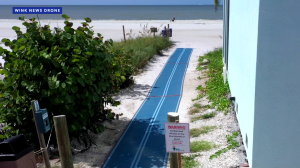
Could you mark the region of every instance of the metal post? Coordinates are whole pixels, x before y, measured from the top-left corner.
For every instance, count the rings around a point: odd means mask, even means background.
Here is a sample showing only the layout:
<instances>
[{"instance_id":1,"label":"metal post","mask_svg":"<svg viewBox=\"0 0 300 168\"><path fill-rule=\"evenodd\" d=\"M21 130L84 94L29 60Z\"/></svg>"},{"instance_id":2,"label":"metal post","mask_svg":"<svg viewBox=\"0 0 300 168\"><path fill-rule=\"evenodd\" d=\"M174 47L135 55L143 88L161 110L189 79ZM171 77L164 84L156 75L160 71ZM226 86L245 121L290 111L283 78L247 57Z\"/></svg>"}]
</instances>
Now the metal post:
<instances>
[{"instance_id":1,"label":"metal post","mask_svg":"<svg viewBox=\"0 0 300 168\"><path fill-rule=\"evenodd\" d=\"M123 33L125 44L126 42L125 31L124 24L123 26Z\"/></svg>"},{"instance_id":2,"label":"metal post","mask_svg":"<svg viewBox=\"0 0 300 168\"><path fill-rule=\"evenodd\" d=\"M45 168L51 168L51 166L49 160L47 149L44 138L44 136L41 132L40 134L39 131L38 125L36 120L36 116L35 114L37 110L36 111L35 101L37 100L32 100L34 101L31 101L32 110L34 118L36 128L38 137L39 139L40 148L42 151L43 159L45 164Z\"/></svg>"},{"instance_id":3,"label":"metal post","mask_svg":"<svg viewBox=\"0 0 300 168\"><path fill-rule=\"evenodd\" d=\"M71 150L69 137L67 125L66 116L64 115L58 115L60 116L55 116L53 117L56 135L58 144L58 148L60 157L61 163L62 168L73 168L73 162Z\"/></svg>"},{"instance_id":4,"label":"metal post","mask_svg":"<svg viewBox=\"0 0 300 168\"><path fill-rule=\"evenodd\" d=\"M176 153L169 153L170 163L170 168L179 168L178 161L178 154ZM176 122L177 119L179 122L179 114L174 112L169 112L168 115L168 122Z\"/></svg>"}]
</instances>

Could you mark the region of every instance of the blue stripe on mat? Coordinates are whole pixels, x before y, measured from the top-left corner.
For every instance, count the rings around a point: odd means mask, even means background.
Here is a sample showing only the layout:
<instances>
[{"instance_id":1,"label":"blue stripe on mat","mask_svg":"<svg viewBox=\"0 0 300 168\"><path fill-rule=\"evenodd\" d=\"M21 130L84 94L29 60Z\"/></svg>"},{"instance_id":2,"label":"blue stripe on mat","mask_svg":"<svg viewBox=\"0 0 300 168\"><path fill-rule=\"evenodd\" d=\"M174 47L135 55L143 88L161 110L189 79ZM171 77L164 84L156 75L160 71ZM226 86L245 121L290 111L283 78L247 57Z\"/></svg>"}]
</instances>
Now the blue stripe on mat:
<instances>
[{"instance_id":1,"label":"blue stripe on mat","mask_svg":"<svg viewBox=\"0 0 300 168\"><path fill-rule=\"evenodd\" d=\"M188 64L192 49L188 48L177 48L167 62L165 66L156 80L148 95L148 96L141 106L112 152L106 161L103 167L108 168L162 168L166 167L167 155L165 144L165 140L164 123L167 122L167 112L177 112L181 97L184 78Z\"/></svg>"}]
</instances>

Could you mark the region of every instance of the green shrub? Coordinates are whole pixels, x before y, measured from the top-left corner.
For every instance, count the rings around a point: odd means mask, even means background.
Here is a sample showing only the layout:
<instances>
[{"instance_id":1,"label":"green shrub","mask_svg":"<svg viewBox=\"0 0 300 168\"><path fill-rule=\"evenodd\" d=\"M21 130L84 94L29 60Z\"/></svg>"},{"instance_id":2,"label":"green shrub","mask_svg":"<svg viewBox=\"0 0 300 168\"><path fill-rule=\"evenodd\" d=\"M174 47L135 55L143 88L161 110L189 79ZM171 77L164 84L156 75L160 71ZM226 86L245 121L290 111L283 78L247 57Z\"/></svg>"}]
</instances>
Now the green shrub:
<instances>
[{"instance_id":1,"label":"green shrub","mask_svg":"<svg viewBox=\"0 0 300 168\"><path fill-rule=\"evenodd\" d=\"M125 44L125 42L123 41L115 43L114 44L114 48L119 50L124 49L125 52L132 52L130 55L130 60L132 60L132 64L134 68L139 69L139 68L143 68L154 55L157 54L161 55L163 50L167 48L172 46L174 43L168 38L163 37L159 36L152 37L150 36L144 36L142 37L138 37L134 39L128 39Z\"/></svg>"},{"instance_id":2,"label":"green shrub","mask_svg":"<svg viewBox=\"0 0 300 168\"><path fill-rule=\"evenodd\" d=\"M193 137L197 137L201 134L205 134L217 128L217 126L204 126L200 128L194 128L190 130L190 136Z\"/></svg>"},{"instance_id":3,"label":"green shrub","mask_svg":"<svg viewBox=\"0 0 300 168\"><path fill-rule=\"evenodd\" d=\"M133 69L129 63L129 54L119 50L115 51L112 50L113 40L103 42L101 35L99 32L96 38L89 24L92 20L87 17L80 27L74 29L68 16L64 14L65 24L64 28L55 28L55 32L51 30L49 25L41 26L35 19L25 20L24 17L19 17L26 29L25 33L21 32L20 28L15 26L12 28L17 34L17 39L10 41L8 38L1 41L13 51L10 51L0 47L0 54L6 62L1 73L6 75L4 81L4 90L0 105L0 121L7 124L4 129L6 138L16 134L22 133L28 135L27 138L31 139L36 133L31 108L31 100L38 100L41 108L47 108L50 120L52 115L66 115L70 135L74 135L80 132L83 128L98 129L93 124L95 120L102 119L113 119L115 115L110 109L104 109L107 104L117 105L120 103L113 100L111 95L119 90L120 86L133 71Z\"/></svg>"},{"instance_id":4,"label":"green shrub","mask_svg":"<svg viewBox=\"0 0 300 168\"><path fill-rule=\"evenodd\" d=\"M201 156L198 154L199 155L195 154L197 155L183 156L182 157L182 168L194 168L199 166L200 165L198 161L197 163L196 157Z\"/></svg>"},{"instance_id":5,"label":"green shrub","mask_svg":"<svg viewBox=\"0 0 300 168\"><path fill-rule=\"evenodd\" d=\"M209 101L213 102L212 103L211 107L213 108L217 106L217 110L220 111L225 111L226 113L229 111L228 108L230 104L230 100L228 100L226 96L230 91L228 80L224 85L224 81L222 73L223 73L223 65L224 67L223 61L222 48L218 48L220 49L215 49L215 50L206 54L202 57L199 57L199 64L198 69L199 67L201 68L200 64L203 63L203 59L207 59L209 63L208 64L209 71L207 73L209 78L210 79L204 83L206 83L206 87L202 89L203 93L208 96Z\"/></svg>"},{"instance_id":6,"label":"green shrub","mask_svg":"<svg viewBox=\"0 0 300 168\"><path fill-rule=\"evenodd\" d=\"M222 154L230 150L231 149L233 149L240 146L239 142L238 142L233 138L235 138L240 134L237 132L233 132L232 135L226 135L227 141L227 143L230 145L226 148L224 148L219 150L214 154L210 156L210 160L211 159L219 157Z\"/></svg>"},{"instance_id":7,"label":"green shrub","mask_svg":"<svg viewBox=\"0 0 300 168\"><path fill-rule=\"evenodd\" d=\"M206 141L193 141L195 142L191 142L191 152L198 152L207 151L213 148L217 147L217 145L212 142Z\"/></svg>"}]
</instances>

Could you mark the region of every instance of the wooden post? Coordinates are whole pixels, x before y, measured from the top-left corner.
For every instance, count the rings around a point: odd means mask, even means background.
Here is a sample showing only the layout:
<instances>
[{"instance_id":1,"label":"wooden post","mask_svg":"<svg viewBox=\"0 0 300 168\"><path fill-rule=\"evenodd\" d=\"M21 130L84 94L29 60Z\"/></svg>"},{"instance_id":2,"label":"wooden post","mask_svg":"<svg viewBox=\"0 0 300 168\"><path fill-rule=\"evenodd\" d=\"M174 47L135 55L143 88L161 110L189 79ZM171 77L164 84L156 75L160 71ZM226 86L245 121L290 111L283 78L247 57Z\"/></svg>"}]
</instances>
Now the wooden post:
<instances>
[{"instance_id":1,"label":"wooden post","mask_svg":"<svg viewBox=\"0 0 300 168\"><path fill-rule=\"evenodd\" d=\"M178 168L182 168L181 159L181 153L177 153L178 161ZM179 120L176 120L176 123L179 123Z\"/></svg>"},{"instance_id":2,"label":"wooden post","mask_svg":"<svg viewBox=\"0 0 300 168\"><path fill-rule=\"evenodd\" d=\"M169 24L168 25L167 36L170 37L170 33Z\"/></svg>"},{"instance_id":3,"label":"wooden post","mask_svg":"<svg viewBox=\"0 0 300 168\"><path fill-rule=\"evenodd\" d=\"M125 31L124 24L123 26L123 33L125 44L126 42Z\"/></svg>"},{"instance_id":4,"label":"wooden post","mask_svg":"<svg viewBox=\"0 0 300 168\"><path fill-rule=\"evenodd\" d=\"M170 163L170 168L179 168L178 161L178 154L176 153L169 153ZM176 122L177 119L179 122L179 114L174 112L169 112L168 115L168 122Z\"/></svg>"},{"instance_id":5,"label":"wooden post","mask_svg":"<svg viewBox=\"0 0 300 168\"><path fill-rule=\"evenodd\" d=\"M44 136L41 132L40 134L39 131L38 125L36 120L36 116L35 114L37 110L38 110L40 109L36 109L35 102L37 100L32 100L34 101L31 101L32 110L34 118L36 128L38 137L39 139L40 148L42 151L43 159L45 164L45 168L51 168L51 166L49 160L47 149L44 138Z\"/></svg>"},{"instance_id":6,"label":"wooden post","mask_svg":"<svg viewBox=\"0 0 300 168\"><path fill-rule=\"evenodd\" d=\"M53 117L56 135L58 144L58 148L60 157L61 163L62 168L73 168L73 162L71 150L69 137L67 125L66 116L64 115L58 115L60 116L55 116Z\"/></svg>"}]
</instances>

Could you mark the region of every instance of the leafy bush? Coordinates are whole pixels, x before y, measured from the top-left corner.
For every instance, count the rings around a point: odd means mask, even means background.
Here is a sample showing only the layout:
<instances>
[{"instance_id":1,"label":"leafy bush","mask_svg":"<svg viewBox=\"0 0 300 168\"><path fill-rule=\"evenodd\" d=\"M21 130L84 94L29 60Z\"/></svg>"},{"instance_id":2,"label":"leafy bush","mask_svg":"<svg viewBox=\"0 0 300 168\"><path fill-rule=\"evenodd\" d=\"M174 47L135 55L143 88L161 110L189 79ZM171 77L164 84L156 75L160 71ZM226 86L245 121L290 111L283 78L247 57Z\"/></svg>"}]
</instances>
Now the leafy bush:
<instances>
[{"instance_id":1,"label":"leafy bush","mask_svg":"<svg viewBox=\"0 0 300 168\"><path fill-rule=\"evenodd\" d=\"M217 110L220 111L225 111L226 115L229 110L230 101L227 97L227 95L230 91L228 80L224 85L224 81L222 73L223 73L223 61L222 48L218 48L213 51L206 54L204 55L206 56L199 57L199 64L197 69L201 71L201 64L203 64L204 59L208 59L208 65L209 71L207 71L207 75L209 78L209 80L205 82L206 86L205 88L200 87L198 88L203 94L208 96L209 101L213 102L212 103L211 107L213 108L217 106Z\"/></svg>"},{"instance_id":2,"label":"leafy bush","mask_svg":"<svg viewBox=\"0 0 300 168\"><path fill-rule=\"evenodd\" d=\"M117 105L120 103L113 100L111 95L119 90L120 86L133 71L129 62L129 54L119 50L115 51L112 50L113 40L103 41L100 33L95 37L90 25L91 19L86 17L82 25L76 29L72 28L73 24L68 16L64 14L65 24L64 28L55 28L55 32L51 30L49 25L40 26L34 18L27 20L22 17L19 18L27 29L25 33L21 32L19 27L14 26L12 29L17 33L17 39L10 41L8 38L1 41L13 51L10 51L0 47L0 54L6 62L1 73L6 75L4 81L4 89L0 105L0 121L7 124L4 129L6 138L19 133L27 134L29 139L36 139L34 136L36 132L32 114L31 103L32 100L38 100L41 108L47 108L50 120L52 115L66 115L70 135L80 132L84 128L93 128L98 129L92 123L98 119L113 119L115 115L111 110L104 107L108 104Z\"/></svg>"}]
</instances>

